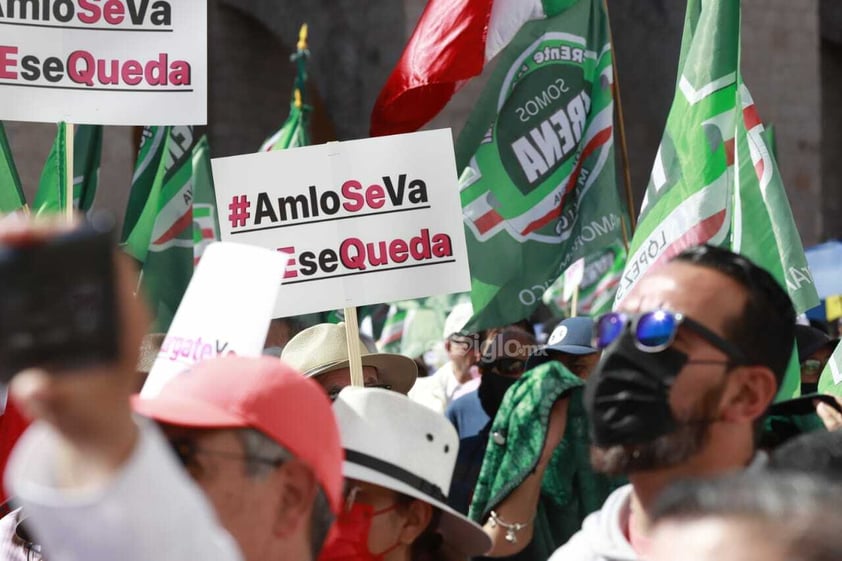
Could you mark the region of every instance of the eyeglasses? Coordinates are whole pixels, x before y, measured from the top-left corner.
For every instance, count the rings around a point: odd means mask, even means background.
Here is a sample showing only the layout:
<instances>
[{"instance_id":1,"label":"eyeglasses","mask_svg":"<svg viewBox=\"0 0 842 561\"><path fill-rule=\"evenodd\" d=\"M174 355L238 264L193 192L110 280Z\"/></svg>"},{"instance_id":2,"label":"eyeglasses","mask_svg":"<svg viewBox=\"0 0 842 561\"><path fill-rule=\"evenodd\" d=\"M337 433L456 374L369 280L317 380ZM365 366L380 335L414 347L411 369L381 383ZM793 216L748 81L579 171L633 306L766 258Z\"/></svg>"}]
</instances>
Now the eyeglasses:
<instances>
[{"instance_id":1,"label":"eyeglasses","mask_svg":"<svg viewBox=\"0 0 842 561\"><path fill-rule=\"evenodd\" d=\"M337 398L341 390L344 389L344 385L343 387L335 387L331 388L328 392L328 396L331 401L335 401ZM387 390L391 390L392 386L388 384L365 384L365 388L378 388Z\"/></svg>"},{"instance_id":2,"label":"eyeglasses","mask_svg":"<svg viewBox=\"0 0 842 561\"><path fill-rule=\"evenodd\" d=\"M263 464L278 467L284 463L284 459L275 459L232 452L225 451L209 450L199 447L192 438L176 438L169 441L174 452L179 460L188 472L195 478L200 478L204 473L204 469L199 461L197 461L197 456L201 454L206 455L210 455L222 458Z\"/></svg>"},{"instance_id":3,"label":"eyeglasses","mask_svg":"<svg viewBox=\"0 0 842 561\"><path fill-rule=\"evenodd\" d=\"M525 366L525 361L521 359L506 357L501 357L490 363L489 369L498 373L504 376L518 376L523 373Z\"/></svg>"},{"instance_id":4,"label":"eyeglasses","mask_svg":"<svg viewBox=\"0 0 842 561\"><path fill-rule=\"evenodd\" d=\"M596 335L594 345L602 349L608 346L619 337L627 325L631 322L631 328L637 348L645 352L652 353L660 352L672 345L680 326L685 326L732 359L730 363L735 365L748 364L748 360L741 350L698 322L681 313L660 309L630 316L621 312L611 312L603 315L597 320L595 328Z\"/></svg>"},{"instance_id":5,"label":"eyeglasses","mask_svg":"<svg viewBox=\"0 0 842 561\"><path fill-rule=\"evenodd\" d=\"M808 371L806 372L816 373L821 371L823 367L823 361L816 359L807 359L800 363L801 371Z\"/></svg>"}]
</instances>

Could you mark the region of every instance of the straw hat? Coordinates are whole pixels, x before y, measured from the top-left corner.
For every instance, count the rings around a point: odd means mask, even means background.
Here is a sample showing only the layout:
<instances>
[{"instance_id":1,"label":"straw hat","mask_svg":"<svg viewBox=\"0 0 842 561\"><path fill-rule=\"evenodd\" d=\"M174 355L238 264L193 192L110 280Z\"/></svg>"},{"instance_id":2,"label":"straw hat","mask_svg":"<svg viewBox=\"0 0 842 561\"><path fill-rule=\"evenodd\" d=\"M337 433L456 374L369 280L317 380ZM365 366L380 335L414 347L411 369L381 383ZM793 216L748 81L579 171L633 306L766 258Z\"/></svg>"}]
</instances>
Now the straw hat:
<instances>
[{"instance_id":1,"label":"straw hat","mask_svg":"<svg viewBox=\"0 0 842 561\"><path fill-rule=\"evenodd\" d=\"M491 540L480 526L446 504L458 452L459 438L454 428L444 416L397 393L375 388L345 387L339 394L333 405L345 457L343 472L344 477L377 485L426 502L443 512L438 528L445 542L469 557L480 555L491 549Z\"/></svg>"},{"instance_id":2,"label":"straw hat","mask_svg":"<svg viewBox=\"0 0 842 561\"><path fill-rule=\"evenodd\" d=\"M346 329L344 323L333 324L326 323L313 326L300 332L287 343L281 355L281 360L297 369L310 378L349 366L348 351L346 340ZM380 382L391 386L393 391L406 394L414 384L417 377L417 366L413 360L403 355L384 353L370 353L361 340L359 343L362 365L377 368Z\"/></svg>"}]
</instances>

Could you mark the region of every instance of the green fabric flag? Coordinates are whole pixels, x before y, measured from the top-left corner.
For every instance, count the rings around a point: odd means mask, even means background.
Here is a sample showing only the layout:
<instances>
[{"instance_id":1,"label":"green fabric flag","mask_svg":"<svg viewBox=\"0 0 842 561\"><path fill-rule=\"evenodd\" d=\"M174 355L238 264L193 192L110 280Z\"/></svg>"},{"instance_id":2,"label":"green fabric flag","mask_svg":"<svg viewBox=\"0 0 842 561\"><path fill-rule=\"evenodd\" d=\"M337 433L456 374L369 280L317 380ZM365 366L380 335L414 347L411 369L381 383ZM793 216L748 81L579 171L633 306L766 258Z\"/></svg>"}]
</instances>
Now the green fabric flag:
<instances>
[{"instance_id":1,"label":"green fabric flag","mask_svg":"<svg viewBox=\"0 0 842 561\"><path fill-rule=\"evenodd\" d=\"M688 5L676 93L643 202L636 232L630 246L628 262L615 301L620 302L651 266L666 261L687 247L705 243L731 248L768 270L788 291L798 314L817 305L818 299L774 156L767 147L762 123L740 73L740 2L689 0ZM798 391L797 368L791 366L778 398L793 397Z\"/></svg>"},{"instance_id":2,"label":"green fabric flag","mask_svg":"<svg viewBox=\"0 0 842 561\"><path fill-rule=\"evenodd\" d=\"M626 251L620 241L595 254L586 256L584 274L579 290L577 310L577 315L598 316L611 310L616 292L620 282L626 261ZM571 315L572 300L565 301L563 297L564 285L564 276L562 275L547 289L542 299L545 304L559 316L567 317Z\"/></svg>"},{"instance_id":3,"label":"green fabric flag","mask_svg":"<svg viewBox=\"0 0 842 561\"><path fill-rule=\"evenodd\" d=\"M549 17L525 24L499 57L499 63L456 145L457 167L462 170L460 188L472 281L471 295L475 314L465 329L472 331L515 322L529 316L540 302L544 292L571 263L615 243L621 236L621 223L627 215L616 188L613 141L613 68L606 14L600 0L580 0L569 7L543 6Z\"/></svg>"},{"instance_id":4,"label":"green fabric flag","mask_svg":"<svg viewBox=\"0 0 842 561\"><path fill-rule=\"evenodd\" d=\"M147 201L133 229L127 238L124 250L142 263L141 286L149 302L155 318L153 331L166 332L192 275L194 262L193 203L194 198L193 175L194 148L198 143L197 130L190 126L169 127L163 146L163 151Z\"/></svg>"},{"instance_id":5,"label":"green fabric flag","mask_svg":"<svg viewBox=\"0 0 842 561\"><path fill-rule=\"evenodd\" d=\"M96 193L102 150L103 127L99 125L74 125L73 170L74 175L73 202L74 208L84 211L90 210ZM39 180L39 185L32 208L37 214L63 212L66 208L66 167L67 163L66 144L66 123L62 122L58 126L57 134Z\"/></svg>"},{"instance_id":6,"label":"green fabric flag","mask_svg":"<svg viewBox=\"0 0 842 561\"><path fill-rule=\"evenodd\" d=\"M150 195L164 152L165 143L171 127L163 126L145 126L142 132L140 146L133 173L120 242L124 244L135 227Z\"/></svg>"},{"instance_id":7,"label":"green fabric flag","mask_svg":"<svg viewBox=\"0 0 842 561\"><path fill-rule=\"evenodd\" d=\"M2 122L0 122L0 214L5 214L13 212L25 206L25 200L19 175L16 168L10 146Z\"/></svg>"},{"instance_id":8,"label":"green fabric flag","mask_svg":"<svg viewBox=\"0 0 842 561\"><path fill-rule=\"evenodd\" d=\"M290 56L290 60L296 64L296 71L289 115L282 127L266 140L259 149L260 152L278 150L309 145L311 141L309 128L310 116L312 108L304 103L304 97L306 92L307 70L307 62L309 58L309 51L307 47L307 25L303 24L301 29L297 46L297 52Z\"/></svg>"},{"instance_id":9,"label":"green fabric flag","mask_svg":"<svg viewBox=\"0 0 842 561\"><path fill-rule=\"evenodd\" d=\"M215 241L220 241L220 233L215 197L215 192L210 162L210 151L207 136L203 135L194 148L192 161L193 171L193 206L192 210L193 226L193 243L194 265L198 263L206 247Z\"/></svg>"},{"instance_id":10,"label":"green fabric flag","mask_svg":"<svg viewBox=\"0 0 842 561\"><path fill-rule=\"evenodd\" d=\"M41 174L32 210L37 214L61 212L66 209L67 194L66 181L67 172L66 135L66 122L60 122L57 127L57 133Z\"/></svg>"}]
</instances>

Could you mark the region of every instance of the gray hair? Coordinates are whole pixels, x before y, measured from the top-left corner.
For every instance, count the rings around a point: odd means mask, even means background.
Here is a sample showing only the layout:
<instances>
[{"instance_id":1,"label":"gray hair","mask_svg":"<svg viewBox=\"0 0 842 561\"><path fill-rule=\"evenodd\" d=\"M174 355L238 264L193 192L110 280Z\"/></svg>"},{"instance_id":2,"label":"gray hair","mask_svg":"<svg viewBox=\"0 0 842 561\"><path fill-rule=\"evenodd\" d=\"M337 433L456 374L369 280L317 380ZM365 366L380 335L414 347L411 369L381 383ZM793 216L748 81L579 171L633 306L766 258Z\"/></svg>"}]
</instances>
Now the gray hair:
<instances>
[{"instance_id":1,"label":"gray hair","mask_svg":"<svg viewBox=\"0 0 842 561\"><path fill-rule=\"evenodd\" d=\"M259 479L268 476L276 467L272 463L280 464L296 458L293 454L268 436L258 430L247 428L237 430L247 458L245 465L247 476ZM311 518L310 537L312 555L315 560L323 546L330 528L335 518L330 508L325 492L319 484L314 501Z\"/></svg>"},{"instance_id":2,"label":"gray hair","mask_svg":"<svg viewBox=\"0 0 842 561\"><path fill-rule=\"evenodd\" d=\"M842 487L814 475L771 473L744 473L715 480L682 482L665 491L656 503L652 518L655 524L665 521L683 522L706 518L724 518L730 520L741 520L757 524L780 546L787 559L802 561L830 561L838 559L842 546L842 513L838 512L842 500Z\"/></svg>"}]
</instances>

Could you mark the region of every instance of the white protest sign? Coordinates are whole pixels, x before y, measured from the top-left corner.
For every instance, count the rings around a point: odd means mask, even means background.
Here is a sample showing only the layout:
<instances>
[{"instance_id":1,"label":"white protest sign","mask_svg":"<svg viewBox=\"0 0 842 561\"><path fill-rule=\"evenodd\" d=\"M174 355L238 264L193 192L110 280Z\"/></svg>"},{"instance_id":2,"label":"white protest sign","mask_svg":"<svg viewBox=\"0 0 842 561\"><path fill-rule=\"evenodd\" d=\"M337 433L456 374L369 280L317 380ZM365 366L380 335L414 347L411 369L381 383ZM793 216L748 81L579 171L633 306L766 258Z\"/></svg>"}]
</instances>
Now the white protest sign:
<instances>
[{"instance_id":1,"label":"white protest sign","mask_svg":"<svg viewBox=\"0 0 842 561\"><path fill-rule=\"evenodd\" d=\"M178 125L207 123L207 2L203 0L0 0L0 120L85 123L113 125Z\"/></svg>"},{"instance_id":2,"label":"white protest sign","mask_svg":"<svg viewBox=\"0 0 842 561\"><path fill-rule=\"evenodd\" d=\"M180 304L141 393L143 397L154 397L171 378L187 370L196 363L209 358L231 354L246 356L260 356L271 319L278 291L278 282L287 264L287 258L281 254L242 244L219 242L207 247Z\"/></svg>"},{"instance_id":3,"label":"white protest sign","mask_svg":"<svg viewBox=\"0 0 842 561\"><path fill-rule=\"evenodd\" d=\"M584 277L585 265L585 261L584 257L573 262L566 270L565 269L562 299L565 302L569 301L578 286L579 287Z\"/></svg>"},{"instance_id":4,"label":"white protest sign","mask_svg":"<svg viewBox=\"0 0 842 561\"><path fill-rule=\"evenodd\" d=\"M465 291L471 288L451 132L447 130L437 130L216 159L212 162L222 239L252 244L288 254L292 258L282 281L276 308L277 317Z\"/></svg>"}]
</instances>

